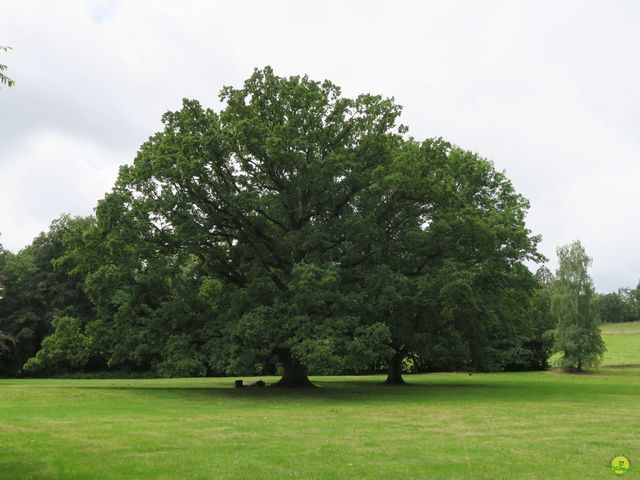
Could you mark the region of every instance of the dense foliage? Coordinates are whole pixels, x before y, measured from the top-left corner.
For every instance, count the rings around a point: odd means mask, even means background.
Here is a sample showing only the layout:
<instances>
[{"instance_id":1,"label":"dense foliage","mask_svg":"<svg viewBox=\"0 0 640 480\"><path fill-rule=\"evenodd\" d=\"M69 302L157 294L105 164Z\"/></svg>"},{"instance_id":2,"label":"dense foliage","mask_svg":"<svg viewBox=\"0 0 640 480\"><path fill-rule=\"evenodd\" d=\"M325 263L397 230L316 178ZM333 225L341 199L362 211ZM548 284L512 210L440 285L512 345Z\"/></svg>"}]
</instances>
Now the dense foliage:
<instances>
[{"instance_id":1,"label":"dense foliage","mask_svg":"<svg viewBox=\"0 0 640 480\"><path fill-rule=\"evenodd\" d=\"M305 77L281 78L268 68L256 71L241 88L226 87L221 93L224 110L215 112L187 99L180 110L163 115L164 129L145 142L132 164L122 167L114 189L100 201L94 218L60 218L30 246L15 254L1 251L0 330L16 337L16 350L0 359L3 374L47 374L112 371L173 376L282 372L282 385L308 385L307 373L339 373L387 369L389 383L402 383L401 370L484 370L545 368L552 344L548 333L554 326L548 277L532 275L524 263L543 259L537 252L538 239L524 225L528 203L489 161L440 139L421 141L404 137L405 128L397 124L400 108L393 100L371 95L348 99L332 82L315 82Z\"/></svg>"},{"instance_id":2,"label":"dense foliage","mask_svg":"<svg viewBox=\"0 0 640 480\"><path fill-rule=\"evenodd\" d=\"M16 343L13 354L0 358L0 371L10 374L16 374L28 359L37 353L43 341L53 331L53 318L60 316L77 316L83 318L90 317L93 309L83 291L83 279L71 276L63 269L55 267L55 260L64 254L66 248L65 237L70 229L82 230L86 223L86 219L73 219L64 216L53 222L48 233L39 235L32 244L16 254L4 252L0 263L2 288L0 304L0 330L13 336Z\"/></svg>"}]
</instances>

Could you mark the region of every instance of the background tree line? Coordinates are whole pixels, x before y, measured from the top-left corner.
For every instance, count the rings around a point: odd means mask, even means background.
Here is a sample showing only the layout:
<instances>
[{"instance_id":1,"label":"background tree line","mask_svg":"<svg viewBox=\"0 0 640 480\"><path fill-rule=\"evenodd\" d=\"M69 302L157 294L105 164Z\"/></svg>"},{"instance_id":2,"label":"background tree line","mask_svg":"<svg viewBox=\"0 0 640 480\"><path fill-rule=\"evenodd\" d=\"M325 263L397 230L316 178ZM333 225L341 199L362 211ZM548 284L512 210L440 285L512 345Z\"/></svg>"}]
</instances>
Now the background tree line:
<instances>
[{"instance_id":1,"label":"background tree line","mask_svg":"<svg viewBox=\"0 0 640 480\"><path fill-rule=\"evenodd\" d=\"M308 373L345 373L387 371L389 383L402 383L402 371L544 369L553 350L571 351L578 332L598 332L591 305L592 289L584 260L579 275L560 268L556 277L541 270L534 276L524 262L544 260L537 250L538 239L524 225L528 203L489 161L440 139L417 140L405 137L406 128L396 123L401 109L392 100L368 94L346 99L332 82L315 82L305 77L278 77L268 68L255 71L242 88L225 87L220 95L226 107L218 113L185 99L182 109L163 116L164 129L143 144L132 165L123 166L114 188L98 204L94 217L61 217L17 255L0 249L0 329L7 339L0 348L0 372L5 375L119 372L173 376L281 373L283 385L308 385ZM602 353L595 336L588 347L566 357L568 364L581 368L584 349L587 366ZM587 255L574 247L564 252L567 260ZM580 328L567 334L574 322L582 322Z\"/></svg>"},{"instance_id":2,"label":"background tree line","mask_svg":"<svg viewBox=\"0 0 640 480\"><path fill-rule=\"evenodd\" d=\"M596 294L595 303L602 321L608 323L614 323L635 321L640 320L640 282L635 289L625 288L621 288L616 292L604 294Z\"/></svg>"}]
</instances>

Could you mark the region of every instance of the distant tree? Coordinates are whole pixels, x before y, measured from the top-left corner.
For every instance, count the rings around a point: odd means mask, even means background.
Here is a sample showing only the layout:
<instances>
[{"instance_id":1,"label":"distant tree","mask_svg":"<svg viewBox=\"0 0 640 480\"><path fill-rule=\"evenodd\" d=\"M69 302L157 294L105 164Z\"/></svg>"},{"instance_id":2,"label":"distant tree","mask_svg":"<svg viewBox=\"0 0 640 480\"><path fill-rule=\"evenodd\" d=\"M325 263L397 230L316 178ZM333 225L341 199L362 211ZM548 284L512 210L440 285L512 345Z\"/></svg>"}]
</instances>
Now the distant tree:
<instances>
[{"instance_id":1,"label":"distant tree","mask_svg":"<svg viewBox=\"0 0 640 480\"><path fill-rule=\"evenodd\" d=\"M535 276L541 286L548 286L553 282L555 278L553 274L549 268L542 264L536 271Z\"/></svg>"},{"instance_id":2,"label":"distant tree","mask_svg":"<svg viewBox=\"0 0 640 480\"><path fill-rule=\"evenodd\" d=\"M640 319L640 310L639 305L637 301L637 294L636 290L628 288L620 288L617 293L623 304L623 310L622 321L627 322L636 320Z\"/></svg>"},{"instance_id":3,"label":"distant tree","mask_svg":"<svg viewBox=\"0 0 640 480\"><path fill-rule=\"evenodd\" d=\"M8 67L4 64L0 64L0 85L5 85L9 87L11 87L15 84L14 80L13 80L7 76L4 72L6 72ZM5 51L3 52L7 52L11 50L11 47L4 46L0 46L0 52Z\"/></svg>"},{"instance_id":4,"label":"distant tree","mask_svg":"<svg viewBox=\"0 0 640 480\"><path fill-rule=\"evenodd\" d=\"M554 331L554 349L563 353L559 364L566 370L582 371L584 367L594 366L601 360L605 347L600 333L598 316L593 304L594 290L591 278L588 273L588 269L592 261L580 242L576 240L572 243L558 248L557 253L559 260L559 265L556 275L557 279L553 286L553 293L551 301L551 311L557 322L557 326Z\"/></svg>"},{"instance_id":5,"label":"distant tree","mask_svg":"<svg viewBox=\"0 0 640 480\"><path fill-rule=\"evenodd\" d=\"M10 255L8 251L4 249L3 245L0 242L0 300L2 300L4 288L4 277L2 273L4 269L4 266L8 257Z\"/></svg>"},{"instance_id":6,"label":"distant tree","mask_svg":"<svg viewBox=\"0 0 640 480\"><path fill-rule=\"evenodd\" d=\"M15 346L15 337L5 333L0 330L0 357L5 356L11 352ZM2 301L5 288L4 283L5 278L3 274L5 264L10 255L10 254L0 243L0 301ZM4 323L0 316L0 327Z\"/></svg>"},{"instance_id":7,"label":"distant tree","mask_svg":"<svg viewBox=\"0 0 640 480\"><path fill-rule=\"evenodd\" d=\"M636 319L640 319L640 282L639 282L636 287L635 289L631 290L631 292L630 292L633 302L634 308L636 315Z\"/></svg>"},{"instance_id":8,"label":"distant tree","mask_svg":"<svg viewBox=\"0 0 640 480\"><path fill-rule=\"evenodd\" d=\"M52 223L48 232L40 234L31 244L15 254L4 255L4 260L0 259L0 274L4 279L4 288L0 302L0 329L16 339L16 347L11 355L6 355L0 362L0 373L11 374L18 372L25 362L39 350L42 342L53 330L52 319L57 316L70 316L85 318L93 316L93 308L84 292L83 279L71 276L55 264L57 259L66 251L66 239L70 232L76 229L81 229L86 219L63 215Z\"/></svg>"},{"instance_id":9,"label":"distant tree","mask_svg":"<svg viewBox=\"0 0 640 480\"><path fill-rule=\"evenodd\" d=\"M594 294L594 305L598 312L603 323L615 323L622 322L623 308L624 307L620 298L616 293L610 293L606 294Z\"/></svg>"},{"instance_id":10,"label":"distant tree","mask_svg":"<svg viewBox=\"0 0 640 480\"><path fill-rule=\"evenodd\" d=\"M7 354L11 353L16 344L14 337L11 336L0 331L0 357Z\"/></svg>"},{"instance_id":11,"label":"distant tree","mask_svg":"<svg viewBox=\"0 0 640 480\"><path fill-rule=\"evenodd\" d=\"M594 304L600 316L601 321L607 323L617 323L631 321L635 318L634 306L629 296L618 293L612 293L596 295Z\"/></svg>"}]
</instances>

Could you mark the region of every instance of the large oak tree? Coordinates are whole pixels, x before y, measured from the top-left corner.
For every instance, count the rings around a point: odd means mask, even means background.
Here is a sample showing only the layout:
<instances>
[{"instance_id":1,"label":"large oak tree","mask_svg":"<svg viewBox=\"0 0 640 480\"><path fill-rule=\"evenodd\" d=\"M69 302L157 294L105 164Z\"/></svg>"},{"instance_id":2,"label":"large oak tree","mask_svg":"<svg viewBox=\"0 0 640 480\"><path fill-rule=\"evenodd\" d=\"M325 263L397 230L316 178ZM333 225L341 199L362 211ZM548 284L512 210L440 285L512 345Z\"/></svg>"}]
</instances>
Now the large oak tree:
<instances>
[{"instance_id":1,"label":"large oak tree","mask_svg":"<svg viewBox=\"0 0 640 480\"><path fill-rule=\"evenodd\" d=\"M121 198L123 207L148 229L148 240L167 252L185 250L196 256L211 278L220 281L220 288L211 290L226 306L224 332L228 341L224 357L234 369L259 357L274 356L283 367L283 385L307 384L307 366L332 372L346 365L365 367L389 354L389 331L383 323L361 321L362 292L360 286L347 281L345 271L365 261L375 244L361 210L366 208L363 192L376 188L376 182L388 168L401 138L393 129L400 110L391 100L365 94L353 100L342 97L338 87L327 81L319 83L304 77L279 78L268 68L254 73L241 89L226 87L220 96L227 106L220 114L202 108L196 101L185 101L182 110L164 115L165 129L145 142L131 167L123 167L113 195Z\"/></svg>"},{"instance_id":2,"label":"large oak tree","mask_svg":"<svg viewBox=\"0 0 640 480\"><path fill-rule=\"evenodd\" d=\"M142 267L155 256L187 254L197 260L198 274L205 276L200 292L211 308L218 335L212 335L221 369L236 373L259 362L278 362L283 368L282 385L308 385L307 370L330 372L365 369L378 362L389 362L389 383L400 383L403 357L428 350L434 337L458 343L464 355L463 363L486 363L496 332L508 325L508 316L529 289L523 260L536 257L536 240L523 225L528 204L489 162L438 139L421 143L403 137L404 127L396 125L401 108L391 100L369 94L345 99L336 85L303 77L281 78L269 68L255 71L241 88L225 87L220 96L225 105L220 114L186 99L181 110L163 115L164 129L143 144L133 164L122 168L116 186L97 210L98 221L113 240L143 248ZM129 235L136 240L122 242Z\"/></svg>"}]
</instances>

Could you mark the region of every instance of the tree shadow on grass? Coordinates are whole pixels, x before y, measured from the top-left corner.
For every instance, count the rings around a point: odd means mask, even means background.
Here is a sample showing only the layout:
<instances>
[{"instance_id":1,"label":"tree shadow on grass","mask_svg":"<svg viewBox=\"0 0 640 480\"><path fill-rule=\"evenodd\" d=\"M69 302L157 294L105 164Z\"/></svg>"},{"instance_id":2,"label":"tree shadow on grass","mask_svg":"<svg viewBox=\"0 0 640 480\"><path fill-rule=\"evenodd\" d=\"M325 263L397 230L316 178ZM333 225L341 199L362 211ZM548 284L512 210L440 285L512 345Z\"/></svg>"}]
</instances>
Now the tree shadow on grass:
<instances>
[{"instance_id":1,"label":"tree shadow on grass","mask_svg":"<svg viewBox=\"0 0 640 480\"><path fill-rule=\"evenodd\" d=\"M504 387L503 384L486 382L479 384L457 383L453 382L431 383L412 383L396 386L390 386L383 383L373 383L369 381L333 381L329 382L315 381L316 388L295 388L282 387L276 388L271 386L234 388L232 379L228 385L217 384L210 386L185 385L157 386L138 384L132 382L126 385L75 385L71 384L55 386L61 388L100 390L111 390L172 393L179 392L198 395L205 394L229 398L323 398L335 396L348 397L354 395L393 396L410 396L417 393L426 393L430 391L451 390L486 390Z\"/></svg>"},{"instance_id":2,"label":"tree shadow on grass","mask_svg":"<svg viewBox=\"0 0 640 480\"><path fill-rule=\"evenodd\" d=\"M214 400L226 402L235 400L252 402L285 403L300 401L321 402L388 402L419 403L431 402L462 403L472 400L522 402L554 400L574 401L600 394L607 395L623 393L617 384L595 384L583 383L567 385L563 382L550 382L534 378L521 381L467 381L463 380L416 382L400 386L391 386L365 379L361 380L349 378L344 381L335 380L329 381L315 380L316 385L320 388L279 388L265 387L233 388L233 377L227 386L219 383L210 386L190 385L147 385L129 380L127 385L66 385L61 388L72 388L98 390L121 391L139 395L174 398L178 396L184 399L210 401Z\"/></svg>"},{"instance_id":3,"label":"tree shadow on grass","mask_svg":"<svg viewBox=\"0 0 640 480\"><path fill-rule=\"evenodd\" d=\"M573 401L600 394L609 395L625 394L628 389L636 386L634 370L599 368L584 374L564 373L558 370L545 372L490 374L418 374L406 376L407 384L395 386L383 384L384 376L363 376L311 377L317 388L290 388L256 387L234 388L235 377L202 379L148 379L96 380L90 384L64 380L64 384L53 387L95 390L127 391L135 394L168 397L180 397L199 400L274 402L286 403L290 401L329 401L358 402L364 399L383 402L392 401L423 403L427 401L467 402L472 399L499 401L520 401L524 402L554 400ZM267 384L275 383L278 377L263 377ZM631 381L620 383L624 374ZM245 377L253 382L259 377Z\"/></svg>"}]
</instances>

